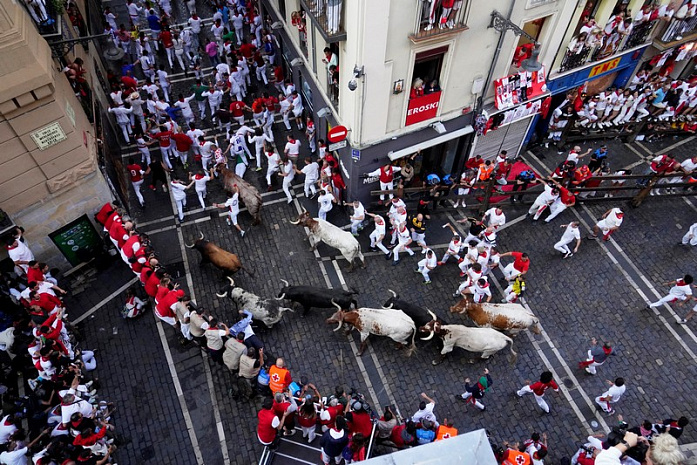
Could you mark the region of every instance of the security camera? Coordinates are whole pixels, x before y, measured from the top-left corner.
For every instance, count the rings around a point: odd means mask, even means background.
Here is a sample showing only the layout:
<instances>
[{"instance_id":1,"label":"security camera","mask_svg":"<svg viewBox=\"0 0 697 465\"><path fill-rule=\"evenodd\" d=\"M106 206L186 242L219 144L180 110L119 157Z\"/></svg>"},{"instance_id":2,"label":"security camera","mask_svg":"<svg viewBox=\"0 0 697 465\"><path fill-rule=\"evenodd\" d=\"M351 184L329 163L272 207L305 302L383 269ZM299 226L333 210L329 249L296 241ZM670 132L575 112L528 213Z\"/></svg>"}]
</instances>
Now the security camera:
<instances>
[{"instance_id":1,"label":"security camera","mask_svg":"<svg viewBox=\"0 0 697 465\"><path fill-rule=\"evenodd\" d=\"M357 82L355 79L351 79L348 83L348 87L350 91L355 91L357 88Z\"/></svg>"},{"instance_id":2,"label":"security camera","mask_svg":"<svg viewBox=\"0 0 697 465\"><path fill-rule=\"evenodd\" d=\"M302 65L304 63L302 59L300 58L296 58L292 60L291 60L290 64L294 67L298 67Z\"/></svg>"}]
</instances>

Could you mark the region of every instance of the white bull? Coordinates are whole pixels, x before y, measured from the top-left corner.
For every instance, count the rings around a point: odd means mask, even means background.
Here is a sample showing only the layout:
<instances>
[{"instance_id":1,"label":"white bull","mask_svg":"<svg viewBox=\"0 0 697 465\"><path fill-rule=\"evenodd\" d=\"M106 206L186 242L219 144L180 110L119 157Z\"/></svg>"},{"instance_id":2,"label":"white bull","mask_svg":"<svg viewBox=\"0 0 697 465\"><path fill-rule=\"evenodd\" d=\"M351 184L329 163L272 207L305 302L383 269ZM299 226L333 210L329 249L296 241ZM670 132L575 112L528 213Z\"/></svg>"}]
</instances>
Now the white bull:
<instances>
[{"instance_id":1,"label":"white bull","mask_svg":"<svg viewBox=\"0 0 697 465\"><path fill-rule=\"evenodd\" d=\"M222 293L216 293L217 296L222 298L229 296L239 309L249 310L254 320L260 321L270 328L281 320L283 313L287 311L294 311L290 308L282 306L284 295L278 298L264 299L239 287L236 287L234 281L231 277L226 277L230 282L229 287Z\"/></svg>"},{"instance_id":2,"label":"white bull","mask_svg":"<svg viewBox=\"0 0 697 465\"><path fill-rule=\"evenodd\" d=\"M473 328L462 325L443 325L435 321L433 321L420 328L420 331L431 333L422 340L429 340L435 335L439 336L443 342L443 346L440 357L432 362L433 366L442 362L446 354L452 351L456 346L471 352L482 352L481 359L487 359L492 355L510 345L510 352L509 361L514 364L518 355L512 348L513 340L509 337L491 328Z\"/></svg>"},{"instance_id":3,"label":"white bull","mask_svg":"<svg viewBox=\"0 0 697 465\"><path fill-rule=\"evenodd\" d=\"M361 308L349 311L345 311L335 304L339 310L326 320L326 324L339 324L334 331L338 331L345 322L359 331L361 342L358 355L362 355L367 345L367 340L370 334L388 337L404 346L409 344L407 356L411 356L415 348L414 341L416 333L416 328L412 319L400 310L388 309Z\"/></svg>"},{"instance_id":4,"label":"white bull","mask_svg":"<svg viewBox=\"0 0 697 465\"><path fill-rule=\"evenodd\" d=\"M474 303L467 299L463 299L449 309L453 313L466 313L469 317L478 327L485 328L493 328L514 335L525 329L529 329L536 334L540 334L539 320L536 316L522 305L515 303L496 304L492 303Z\"/></svg>"},{"instance_id":5,"label":"white bull","mask_svg":"<svg viewBox=\"0 0 697 465\"><path fill-rule=\"evenodd\" d=\"M351 233L340 228L324 220L317 218L312 218L308 212L304 211L296 221L291 221L291 224L304 226L308 228L310 232L310 236L311 250L314 251L320 241L331 247L337 248L345 259L349 262L348 270L352 271L355 258L360 260L364 269L366 265L364 257L360 249L360 245L356 239Z\"/></svg>"}]
</instances>

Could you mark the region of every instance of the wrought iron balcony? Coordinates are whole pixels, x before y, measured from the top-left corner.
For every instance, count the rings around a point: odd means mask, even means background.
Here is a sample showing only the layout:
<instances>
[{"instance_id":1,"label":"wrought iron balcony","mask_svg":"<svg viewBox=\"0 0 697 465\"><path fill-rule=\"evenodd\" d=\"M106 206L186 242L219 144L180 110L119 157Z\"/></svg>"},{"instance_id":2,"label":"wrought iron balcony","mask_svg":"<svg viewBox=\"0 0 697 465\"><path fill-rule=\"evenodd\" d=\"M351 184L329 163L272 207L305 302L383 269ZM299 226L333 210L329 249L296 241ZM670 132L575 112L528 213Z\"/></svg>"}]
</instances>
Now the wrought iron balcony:
<instances>
[{"instance_id":1,"label":"wrought iron balcony","mask_svg":"<svg viewBox=\"0 0 697 465\"><path fill-rule=\"evenodd\" d=\"M697 35L697 16L683 19L673 18L664 27L660 28L660 32L656 35L656 40L661 42L664 44L669 44L673 42L683 42L694 39L694 36Z\"/></svg>"},{"instance_id":2,"label":"wrought iron balcony","mask_svg":"<svg viewBox=\"0 0 697 465\"><path fill-rule=\"evenodd\" d=\"M317 28L327 43L332 43L346 40L346 33L344 28L343 13L343 0L300 0L301 5Z\"/></svg>"},{"instance_id":3,"label":"wrought iron balcony","mask_svg":"<svg viewBox=\"0 0 697 465\"><path fill-rule=\"evenodd\" d=\"M466 22L466 17L469 5L467 1L459 2L454 3L461 6L458 8L444 8L434 1L422 0L417 3L419 10L417 16L417 21L413 33L408 37L414 42L424 41L445 34L450 34L460 32L468 29Z\"/></svg>"}]
</instances>

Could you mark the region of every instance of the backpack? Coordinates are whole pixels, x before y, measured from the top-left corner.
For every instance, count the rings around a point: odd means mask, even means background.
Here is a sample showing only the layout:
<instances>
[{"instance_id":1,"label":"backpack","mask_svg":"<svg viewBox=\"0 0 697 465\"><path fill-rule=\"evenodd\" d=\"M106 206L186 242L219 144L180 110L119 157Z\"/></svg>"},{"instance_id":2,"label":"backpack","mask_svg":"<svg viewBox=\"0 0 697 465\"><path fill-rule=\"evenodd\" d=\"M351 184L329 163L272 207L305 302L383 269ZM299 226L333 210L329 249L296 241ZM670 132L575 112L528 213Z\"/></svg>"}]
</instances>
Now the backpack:
<instances>
[{"instance_id":1,"label":"backpack","mask_svg":"<svg viewBox=\"0 0 697 465\"><path fill-rule=\"evenodd\" d=\"M521 172L520 172L517 177L519 180L524 181L531 181L535 179L535 173L531 170L526 170Z\"/></svg>"}]
</instances>

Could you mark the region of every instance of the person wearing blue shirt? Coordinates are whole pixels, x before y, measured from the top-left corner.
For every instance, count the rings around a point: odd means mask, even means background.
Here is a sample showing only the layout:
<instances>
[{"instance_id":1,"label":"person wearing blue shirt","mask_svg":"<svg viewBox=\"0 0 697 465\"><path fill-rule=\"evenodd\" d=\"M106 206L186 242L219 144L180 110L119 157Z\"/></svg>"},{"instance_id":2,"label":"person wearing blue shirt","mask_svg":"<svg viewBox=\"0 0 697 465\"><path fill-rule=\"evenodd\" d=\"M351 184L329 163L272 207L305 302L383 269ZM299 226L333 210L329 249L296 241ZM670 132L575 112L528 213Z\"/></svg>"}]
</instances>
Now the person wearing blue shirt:
<instances>
[{"instance_id":1,"label":"person wearing blue shirt","mask_svg":"<svg viewBox=\"0 0 697 465\"><path fill-rule=\"evenodd\" d=\"M150 9L147 16L148 26L151 31L151 44L154 46L155 50L159 50L158 45L159 39L159 35L161 31L161 21L159 17L155 13L154 9Z\"/></svg>"}]
</instances>

